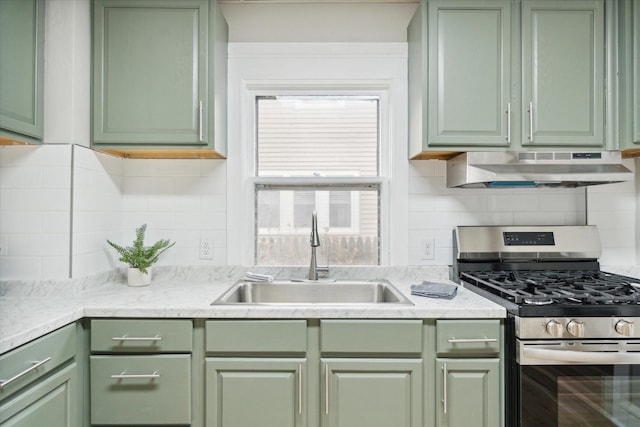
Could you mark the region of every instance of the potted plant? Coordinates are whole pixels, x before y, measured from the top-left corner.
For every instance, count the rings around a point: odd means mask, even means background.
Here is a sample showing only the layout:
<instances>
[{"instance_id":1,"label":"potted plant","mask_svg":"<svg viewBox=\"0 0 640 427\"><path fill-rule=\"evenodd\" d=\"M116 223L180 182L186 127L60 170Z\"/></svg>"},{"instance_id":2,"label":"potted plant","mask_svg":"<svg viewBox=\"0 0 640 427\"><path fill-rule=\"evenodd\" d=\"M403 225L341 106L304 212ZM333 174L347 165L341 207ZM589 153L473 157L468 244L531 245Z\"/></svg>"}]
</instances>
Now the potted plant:
<instances>
[{"instance_id":1,"label":"potted plant","mask_svg":"<svg viewBox=\"0 0 640 427\"><path fill-rule=\"evenodd\" d=\"M151 280L151 265L154 264L162 253L176 243L163 239L158 241L151 246L144 246L144 240L147 224L144 224L136 229L136 238L133 242L133 246L129 246L123 247L108 240L107 243L113 247L121 256L119 260L129 265L128 274L128 282L129 286L145 286L150 284Z\"/></svg>"}]
</instances>

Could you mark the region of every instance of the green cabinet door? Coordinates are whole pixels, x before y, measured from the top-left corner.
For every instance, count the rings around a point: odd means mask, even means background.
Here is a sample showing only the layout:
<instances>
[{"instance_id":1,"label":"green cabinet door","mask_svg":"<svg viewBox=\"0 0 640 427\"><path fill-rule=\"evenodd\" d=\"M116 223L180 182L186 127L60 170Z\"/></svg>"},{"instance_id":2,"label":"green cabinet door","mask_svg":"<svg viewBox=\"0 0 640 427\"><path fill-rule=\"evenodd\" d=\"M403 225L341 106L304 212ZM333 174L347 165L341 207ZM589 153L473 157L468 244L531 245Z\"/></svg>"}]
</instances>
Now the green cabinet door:
<instances>
[{"instance_id":1,"label":"green cabinet door","mask_svg":"<svg viewBox=\"0 0 640 427\"><path fill-rule=\"evenodd\" d=\"M632 76L633 92L634 96L633 101L633 134L632 143L640 145L640 5L637 1L632 4L633 8L633 12L632 16L633 22L632 38L633 42L633 61Z\"/></svg>"},{"instance_id":2,"label":"green cabinet door","mask_svg":"<svg viewBox=\"0 0 640 427\"><path fill-rule=\"evenodd\" d=\"M276 358L207 358L206 363L206 399L205 406L207 427L246 427L250 426L271 427L306 427L307 409L307 390L306 359Z\"/></svg>"},{"instance_id":3,"label":"green cabinet door","mask_svg":"<svg viewBox=\"0 0 640 427\"><path fill-rule=\"evenodd\" d=\"M437 0L428 2L429 57L428 68L428 146L440 146L453 145L469 147L478 146L508 146L511 141L511 55L511 4L510 0L492 0L480 2L473 0Z\"/></svg>"},{"instance_id":4,"label":"green cabinet door","mask_svg":"<svg viewBox=\"0 0 640 427\"><path fill-rule=\"evenodd\" d=\"M422 427L422 359L322 359L322 367L321 426L328 427Z\"/></svg>"},{"instance_id":5,"label":"green cabinet door","mask_svg":"<svg viewBox=\"0 0 640 427\"><path fill-rule=\"evenodd\" d=\"M500 366L499 359L436 359L436 381L437 427L493 427L501 425L501 417Z\"/></svg>"},{"instance_id":6,"label":"green cabinet door","mask_svg":"<svg viewBox=\"0 0 640 427\"><path fill-rule=\"evenodd\" d=\"M619 119L620 127L619 140L621 149L640 149L640 3L633 0L624 0L618 3L618 26L619 50L618 54L620 75L619 84Z\"/></svg>"},{"instance_id":7,"label":"green cabinet door","mask_svg":"<svg viewBox=\"0 0 640 427\"><path fill-rule=\"evenodd\" d=\"M605 63L605 6L603 0L523 0L522 7L522 77L522 146L585 146L604 147Z\"/></svg>"},{"instance_id":8,"label":"green cabinet door","mask_svg":"<svg viewBox=\"0 0 640 427\"><path fill-rule=\"evenodd\" d=\"M42 139L43 134L44 26L45 0L0 0L0 135L21 139L19 135L27 136L26 142L34 142Z\"/></svg>"},{"instance_id":9,"label":"green cabinet door","mask_svg":"<svg viewBox=\"0 0 640 427\"><path fill-rule=\"evenodd\" d=\"M96 0L94 4L93 49L94 58L93 79L93 144L124 144L141 146L186 145L206 145L208 104L207 85L207 54L209 21L207 0Z\"/></svg>"},{"instance_id":10,"label":"green cabinet door","mask_svg":"<svg viewBox=\"0 0 640 427\"><path fill-rule=\"evenodd\" d=\"M58 427L74 427L79 426L80 407L83 402L78 402L77 379L77 368L75 362L50 377L34 384L21 393L0 406L0 427L33 427L37 426Z\"/></svg>"}]
</instances>

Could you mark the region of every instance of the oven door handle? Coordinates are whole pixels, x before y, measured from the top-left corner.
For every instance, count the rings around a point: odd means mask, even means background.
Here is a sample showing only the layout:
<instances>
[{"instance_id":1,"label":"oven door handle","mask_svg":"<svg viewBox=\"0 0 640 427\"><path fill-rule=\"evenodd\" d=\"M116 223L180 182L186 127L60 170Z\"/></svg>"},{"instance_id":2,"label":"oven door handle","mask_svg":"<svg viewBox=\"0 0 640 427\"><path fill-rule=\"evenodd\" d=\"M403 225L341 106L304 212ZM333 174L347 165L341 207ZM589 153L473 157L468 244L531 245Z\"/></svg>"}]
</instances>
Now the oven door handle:
<instances>
[{"instance_id":1,"label":"oven door handle","mask_svg":"<svg viewBox=\"0 0 640 427\"><path fill-rule=\"evenodd\" d=\"M561 350L532 348L521 349L525 357L560 362L569 362L589 364L640 364L640 353L616 352L597 352L581 351Z\"/></svg>"}]
</instances>

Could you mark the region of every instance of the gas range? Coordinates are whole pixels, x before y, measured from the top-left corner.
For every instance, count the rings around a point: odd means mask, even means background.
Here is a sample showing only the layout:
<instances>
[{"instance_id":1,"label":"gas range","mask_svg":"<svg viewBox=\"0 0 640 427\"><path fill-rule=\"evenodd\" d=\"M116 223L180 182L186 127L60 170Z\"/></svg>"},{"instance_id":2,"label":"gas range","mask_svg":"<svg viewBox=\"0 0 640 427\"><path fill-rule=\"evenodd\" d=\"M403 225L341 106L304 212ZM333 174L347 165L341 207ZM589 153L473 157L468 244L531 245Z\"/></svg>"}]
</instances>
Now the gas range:
<instances>
[{"instance_id":1,"label":"gas range","mask_svg":"<svg viewBox=\"0 0 640 427\"><path fill-rule=\"evenodd\" d=\"M633 315L640 313L640 280L596 270L552 270L485 271L460 273L459 280L491 295L490 299L503 305L512 313L523 317L563 315L598 316Z\"/></svg>"},{"instance_id":2,"label":"gas range","mask_svg":"<svg viewBox=\"0 0 640 427\"><path fill-rule=\"evenodd\" d=\"M598 260L601 250L597 229L593 226L531 226L477 227L457 227L454 231L454 255L453 278L467 288L506 308L504 351L505 405L505 425L510 427L607 426L640 427L640 368L640 280L601 271Z\"/></svg>"},{"instance_id":3,"label":"gas range","mask_svg":"<svg viewBox=\"0 0 640 427\"><path fill-rule=\"evenodd\" d=\"M519 317L546 317L559 316L604 317L627 316L640 317L640 280L601 271L597 260L601 252L596 226L497 226L493 227L457 227L454 232L455 279L471 290L505 307L509 313Z\"/></svg>"}]
</instances>

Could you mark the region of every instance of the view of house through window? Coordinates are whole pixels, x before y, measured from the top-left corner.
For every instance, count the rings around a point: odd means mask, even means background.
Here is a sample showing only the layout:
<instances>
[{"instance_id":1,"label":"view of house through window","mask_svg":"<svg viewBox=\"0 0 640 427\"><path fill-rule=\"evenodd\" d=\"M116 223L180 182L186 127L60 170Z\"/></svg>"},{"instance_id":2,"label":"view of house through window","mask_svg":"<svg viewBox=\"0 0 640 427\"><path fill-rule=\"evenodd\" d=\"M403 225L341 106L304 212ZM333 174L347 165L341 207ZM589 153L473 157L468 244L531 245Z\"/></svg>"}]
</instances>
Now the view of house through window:
<instances>
[{"instance_id":1,"label":"view of house through window","mask_svg":"<svg viewBox=\"0 0 640 427\"><path fill-rule=\"evenodd\" d=\"M256 102L257 119L256 218L256 263L263 265L305 265L309 263L309 240L312 211L317 213L321 246L317 249L319 265L379 265L379 231L380 192L378 184L370 182L370 178L379 176L379 99L375 97L335 96L287 96L283 97L257 97ZM260 177L268 178L268 183L262 183Z\"/></svg>"}]
</instances>

